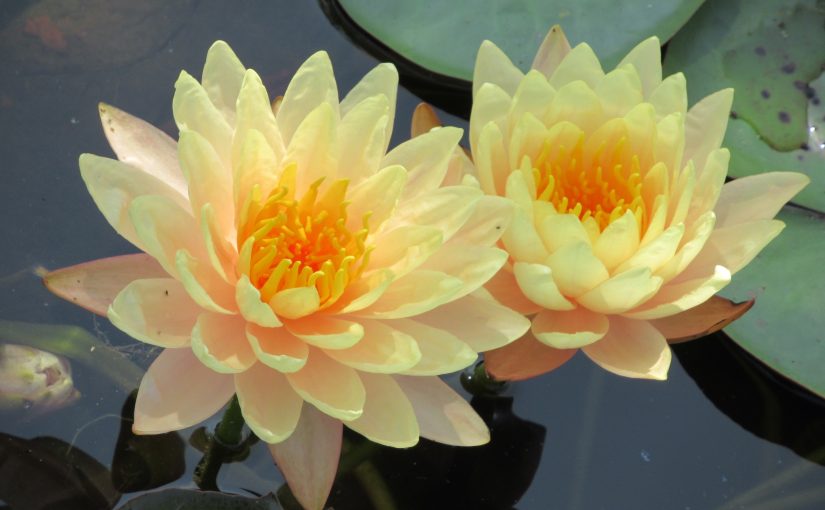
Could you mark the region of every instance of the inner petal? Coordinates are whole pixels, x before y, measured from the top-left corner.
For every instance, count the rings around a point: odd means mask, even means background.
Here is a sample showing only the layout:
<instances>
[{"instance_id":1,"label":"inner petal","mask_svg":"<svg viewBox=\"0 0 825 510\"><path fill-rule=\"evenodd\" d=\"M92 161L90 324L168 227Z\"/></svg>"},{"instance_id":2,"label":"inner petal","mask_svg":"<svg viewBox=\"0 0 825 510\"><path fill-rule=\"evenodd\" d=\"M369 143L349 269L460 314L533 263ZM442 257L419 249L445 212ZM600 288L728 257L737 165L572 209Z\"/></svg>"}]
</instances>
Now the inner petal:
<instances>
[{"instance_id":1,"label":"inner petal","mask_svg":"<svg viewBox=\"0 0 825 510\"><path fill-rule=\"evenodd\" d=\"M296 197L291 179L285 178L266 196L254 185L241 210L237 243L243 247L238 265L240 273L247 275L253 286L259 290L262 302L269 303L280 291L305 287L314 287L319 295L321 308L326 308L339 299L350 282L358 278L368 263L372 247L365 244L369 231L369 211L362 217L362 228L353 231L347 225L347 204L346 197L349 181L344 179L334 181L322 189L323 179L314 182L301 197ZM282 172L287 177L295 172Z\"/></svg>"}]
</instances>

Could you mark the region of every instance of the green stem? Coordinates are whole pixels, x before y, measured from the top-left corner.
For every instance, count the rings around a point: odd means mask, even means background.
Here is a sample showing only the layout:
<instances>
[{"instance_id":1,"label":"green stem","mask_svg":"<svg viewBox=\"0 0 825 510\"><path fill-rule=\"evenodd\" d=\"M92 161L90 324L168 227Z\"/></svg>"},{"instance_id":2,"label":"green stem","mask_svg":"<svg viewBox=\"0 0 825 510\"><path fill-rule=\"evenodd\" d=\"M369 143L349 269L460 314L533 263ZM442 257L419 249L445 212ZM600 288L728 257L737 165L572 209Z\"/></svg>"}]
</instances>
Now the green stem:
<instances>
[{"instance_id":1,"label":"green stem","mask_svg":"<svg viewBox=\"0 0 825 510\"><path fill-rule=\"evenodd\" d=\"M195 469L193 479L197 486L202 490L218 491L217 477L222 465L229 456L237 451L242 444L242 433L244 422L237 396L233 396L221 420L217 426L214 434L209 438L201 459Z\"/></svg>"}]
</instances>

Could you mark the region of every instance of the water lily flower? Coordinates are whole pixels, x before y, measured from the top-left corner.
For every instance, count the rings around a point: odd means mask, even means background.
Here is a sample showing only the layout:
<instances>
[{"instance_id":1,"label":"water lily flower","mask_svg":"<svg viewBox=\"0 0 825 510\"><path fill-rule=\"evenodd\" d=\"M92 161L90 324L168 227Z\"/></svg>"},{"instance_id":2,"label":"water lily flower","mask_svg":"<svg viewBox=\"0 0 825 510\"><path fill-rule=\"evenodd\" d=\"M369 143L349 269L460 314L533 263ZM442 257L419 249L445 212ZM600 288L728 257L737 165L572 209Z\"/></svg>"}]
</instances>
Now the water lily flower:
<instances>
[{"instance_id":1,"label":"water lily flower","mask_svg":"<svg viewBox=\"0 0 825 510\"><path fill-rule=\"evenodd\" d=\"M0 344L0 409L26 409L34 413L40 413L62 408L76 401L81 396L74 386L69 363L66 359L45 351L26 346L14 344Z\"/></svg>"},{"instance_id":2,"label":"water lily flower","mask_svg":"<svg viewBox=\"0 0 825 510\"><path fill-rule=\"evenodd\" d=\"M605 73L592 49L586 43L571 48L559 26L548 33L526 75L489 40L480 46L474 74L470 136L472 155L482 188L490 195L509 197L516 205L514 220L500 242L510 255L507 266L485 288L500 302L533 317L530 331L524 338L484 356L491 374L506 379L526 379L556 368L580 350L601 367L622 376L665 380L672 356L666 338L679 339L706 331L745 310L712 297L782 229L783 222L773 219L779 209L809 181L804 175L786 172L766 173L725 183L730 152L721 147L733 98L730 88L710 95L688 110L685 78L680 72L662 79L660 45L655 36L639 44L610 72Z\"/></svg>"},{"instance_id":3,"label":"water lily flower","mask_svg":"<svg viewBox=\"0 0 825 510\"><path fill-rule=\"evenodd\" d=\"M422 437L454 445L476 445L489 441L486 426L467 403L437 376L471 365L479 352L505 345L527 331L530 321L476 291L504 265L508 254L495 246L513 211L507 199L486 196L472 178L445 184L445 175L462 130L447 127L429 130L387 152L395 111L397 72L391 64L377 65L340 101L330 61L325 51L314 54L297 70L282 99L272 103L257 73L244 67L226 43L216 42L208 52L201 83L184 71L177 82L172 111L180 131L178 143L147 123L106 104L100 107L103 129L119 160L84 154L80 159L81 174L93 199L116 231L145 253L98 260L50 273L45 281L54 292L93 311L107 315L114 325L138 340L165 348L145 374L137 396L134 431L150 435L190 427L218 412L235 393L249 428L267 443L297 498L308 508L321 508L330 488L340 452L342 424L376 442L393 447L410 447Z\"/></svg>"}]
</instances>

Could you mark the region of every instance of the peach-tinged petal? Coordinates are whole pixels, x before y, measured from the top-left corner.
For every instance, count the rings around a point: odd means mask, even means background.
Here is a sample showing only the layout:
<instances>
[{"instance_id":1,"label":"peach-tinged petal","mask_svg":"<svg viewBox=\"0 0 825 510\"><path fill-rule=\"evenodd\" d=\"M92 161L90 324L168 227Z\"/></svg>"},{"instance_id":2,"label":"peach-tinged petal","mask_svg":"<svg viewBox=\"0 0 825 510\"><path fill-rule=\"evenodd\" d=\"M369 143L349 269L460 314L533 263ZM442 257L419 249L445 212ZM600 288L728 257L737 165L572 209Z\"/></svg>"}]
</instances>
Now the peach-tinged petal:
<instances>
[{"instance_id":1,"label":"peach-tinged petal","mask_svg":"<svg viewBox=\"0 0 825 510\"><path fill-rule=\"evenodd\" d=\"M473 147L473 155L477 176L482 189L489 194L500 195L504 193L509 168L508 163L508 157L504 143L504 137L499 126L494 123L490 122L481 126Z\"/></svg>"},{"instance_id":2,"label":"peach-tinged petal","mask_svg":"<svg viewBox=\"0 0 825 510\"><path fill-rule=\"evenodd\" d=\"M733 99L733 89L723 89L702 99L688 111L686 119L686 142L684 160L692 159L699 169L699 165L703 163L711 152L719 147L723 139L726 128Z\"/></svg>"},{"instance_id":3,"label":"peach-tinged petal","mask_svg":"<svg viewBox=\"0 0 825 510\"><path fill-rule=\"evenodd\" d=\"M511 166L515 167L520 162L512 157L513 146L519 146L521 154L530 155L538 154L542 141L536 140L530 143L533 134L538 138L546 131L546 127L538 120L545 116L555 94L555 90L549 85L545 76L539 71L531 70L520 83L511 103L508 114L510 121L508 127L513 129L511 137ZM521 141L516 144L517 134L521 130Z\"/></svg>"},{"instance_id":4,"label":"peach-tinged petal","mask_svg":"<svg viewBox=\"0 0 825 510\"><path fill-rule=\"evenodd\" d=\"M414 138L428 132L434 128L443 126L438 116L433 107L426 103L421 102L417 105L412 115L410 137Z\"/></svg>"},{"instance_id":5,"label":"peach-tinged petal","mask_svg":"<svg viewBox=\"0 0 825 510\"><path fill-rule=\"evenodd\" d=\"M477 358L477 354L471 347L449 332L411 319L392 320L392 327L414 338L420 350L421 357L417 364L403 372L408 375L427 376L439 375L458 371L472 364Z\"/></svg>"},{"instance_id":6,"label":"peach-tinged petal","mask_svg":"<svg viewBox=\"0 0 825 510\"><path fill-rule=\"evenodd\" d=\"M216 372L229 374L243 372L256 362L256 357L245 334L246 322L241 317L205 312L199 316L191 333L192 339L192 350L202 363Z\"/></svg>"},{"instance_id":7,"label":"peach-tinged petal","mask_svg":"<svg viewBox=\"0 0 825 510\"><path fill-rule=\"evenodd\" d=\"M144 195L134 199L129 206L129 214L131 221L145 251L156 259L171 276L178 277L178 272L175 262L175 257L178 250L186 249L191 253L199 254L203 252L203 245L199 235L199 225L190 212L185 210L169 198L156 195Z\"/></svg>"},{"instance_id":8,"label":"peach-tinged petal","mask_svg":"<svg viewBox=\"0 0 825 510\"><path fill-rule=\"evenodd\" d=\"M207 203L202 207L200 217L200 229L203 239L206 252L213 269L225 282L229 283L234 282L237 277L235 269L238 257L238 254L234 244L230 243L224 236L224 232L221 232L215 210L212 204Z\"/></svg>"},{"instance_id":9,"label":"peach-tinged petal","mask_svg":"<svg viewBox=\"0 0 825 510\"><path fill-rule=\"evenodd\" d=\"M514 94L524 74L513 64L507 55L492 42L486 40L481 43L475 62L473 81L473 96L476 96L481 85L488 82L498 85L510 95Z\"/></svg>"},{"instance_id":10,"label":"peach-tinged petal","mask_svg":"<svg viewBox=\"0 0 825 510\"><path fill-rule=\"evenodd\" d=\"M202 75L202 86L215 107L222 113L228 124L235 125L235 107L244 76L245 68L228 44L223 41L216 41L208 50Z\"/></svg>"},{"instance_id":11,"label":"peach-tinged petal","mask_svg":"<svg viewBox=\"0 0 825 510\"><path fill-rule=\"evenodd\" d=\"M167 348L183 347L189 345L191 332L199 314L202 310L188 295L180 283L170 278L134 280L130 283L116 296L108 310L108 319L119 329L142 342Z\"/></svg>"},{"instance_id":12,"label":"peach-tinged petal","mask_svg":"<svg viewBox=\"0 0 825 510\"><path fill-rule=\"evenodd\" d=\"M320 305L320 297L315 287L299 287L295 288L282 290L276 293L270 301L270 304L278 316L288 319L299 319L317 311Z\"/></svg>"},{"instance_id":13,"label":"peach-tinged petal","mask_svg":"<svg viewBox=\"0 0 825 510\"><path fill-rule=\"evenodd\" d=\"M244 372L234 376L235 385L239 402L244 419L249 427L259 438L268 443L278 443L287 439L294 431L299 421L303 405L303 399L294 392L283 375L259 362Z\"/></svg>"},{"instance_id":14,"label":"peach-tinged petal","mask_svg":"<svg viewBox=\"0 0 825 510\"><path fill-rule=\"evenodd\" d=\"M159 180L176 192L184 199L187 195L187 185L178 163L176 142L163 132L150 124L110 105L99 103L99 111L104 132L113 150L121 162L134 167Z\"/></svg>"},{"instance_id":15,"label":"peach-tinged petal","mask_svg":"<svg viewBox=\"0 0 825 510\"><path fill-rule=\"evenodd\" d=\"M582 223L576 215L572 214L553 214L544 217L538 226L538 232L548 252L553 253L561 248L570 244L582 242L586 244L590 244L590 238Z\"/></svg>"},{"instance_id":16,"label":"peach-tinged petal","mask_svg":"<svg viewBox=\"0 0 825 510\"><path fill-rule=\"evenodd\" d=\"M638 223L631 211L627 211L624 215L609 224L595 241L593 245L593 252L602 262L609 271L613 272L615 268L637 252L640 242Z\"/></svg>"},{"instance_id":17,"label":"peach-tinged petal","mask_svg":"<svg viewBox=\"0 0 825 510\"><path fill-rule=\"evenodd\" d=\"M230 314L234 313L237 309L234 296L234 289L221 279L219 275L215 273L211 266L204 264L193 257L185 250L178 250L175 259L175 265L179 279L193 300L207 310L219 313Z\"/></svg>"},{"instance_id":18,"label":"peach-tinged petal","mask_svg":"<svg viewBox=\"0 0 825 510\"><path fill-rule=\"evenodd\" d=\"M717 228L722 228L748 222L773 218L778 213L782 206L806 186L811 179L803 174L790 172L770 172L737 179L723 186L714 210L717 216Z\"/></svg>"},{"instance_id":19,"label":"peach-tinged petal","mask_svg":"<svg viewBox=\"0 0 825 510\"><path fill-rule=\"evenodd\" d=\"M407 181L407 170L400 165L393 165L384 168L352 187L347 195L347 200L351 202L348 211L348 227L353 230L362 229L365 215L369 214L369 224L371 229L378 230L393 213Z\"/></svg>"},{"instance_id":20,"label":"peach-tinged petal","mask_svg":"<svg viewBox=\"0 0 825 510\"><path fill-rule=\"evenodd\" d=\"M212 102L201 84L190 75L184 71L180 75L175 85L175 92L173 100L173 114L178 127L182 130L186 129L199 132L211 145L227 167L230 161L230 151L232 136L232 128L221 113Z\"/></svg>"},{"instance_id":21,"label":"peach-tinged petal","mask_svg":"<svg viewBox=\"0 0 825 510\"><path fill-rule=\"evenodd\" d=\"M282 324L271 307L267 304L262 302L260 292L257 288L252 285L247 275L242 275L235 285L235 297L238 308L241 314L246 320L264 327L276 327Z\"/></svg>"},{"instance_id":22,"label":"peach-tinged petal","mask_svg":"<svg viewBox=\"0 0 825 510\"><path fill-rule=\"evenodd\" d=\"M650 37L637 45L618 63L617 69L627 64L632 65L636 70L641 81L641 87L645 97L647 97L658 87L662 80L661 54L660 43L657 37Z\"/></svg>"},{"instance_id":23,"label":"peach-tinged petal","mask_svg":"<svg viewBox=\"0 0 825 510\"><path fill-rule=\"evenodd\" d=\"M338 103L337 87L328 53L320 50L306 60L296 72L287 88L277 114L276 119L285 142L289 145L300 124L322 103L337 107ZM338 115L337 110L334 115Z\"/></svg>"},{"instance_id":24,"label":"peach-tinged petal","mask_svg":"<svg viewBox=\"0 0 825 510\"><path fill-rule=\"evenodd\" d=\"M522 380L531 378L553 370L565 363L576 353L578 349L555 349L538 341L530 332L521 338L501 348L485 352L484 357L486 370L495 378L501 380Z\"/></svg>"},{"instance_id":25,"label":"peach-tinged petal","mask_svg":"<svg viewBox=\"0 0 825 510\"><path fill-rule=\"evenodd\" d=\"M544 263L549 253L544 246L531 217L525 210L517 206L514 210L513 218L509 228L507 228L502 236L501 241L514 260L518 262L535 263Z\"/></svg>"},{"instance_id":26,"label":"peach-tinged petal","mask_svg":"<svg viewBox=\"0 0 825 510\"><path fill-rule=\"evenodd\" d=\"M556 349L574 349L593 343L604 337L608 330L608 320L606 316L583 308L567 311L542 310L533 320L531 330L536 339L545 344Z\"/></svg>"},{"instance_id":27,"label":"peach-tinged petal","mask_svg":"<svg viewBox=\"0 0 825 510\"><path fill-rule=\"evenodd\" d=\"M671 260L680 244L684 235L685 229L684 224L680 223L667 229L655 239L638 250L629 258L623 263L616 268L615 272L619 273L639 268L647 268L653 271L657 270L670 260Z\"/></svg>"},{"instance_id":28,"label":"peach-tinged petal","mask_svg":"<svg viewBox=\"0 0 825 510\"><path fill-rule=\"evenodd\" d=\"M609 274L603 264L594 254L590 246L584 241L567 245L557 250L547 258L546 263L552 271L553 280L561 292L566 296L576 297L582 295L608 279Z\"/></svg>"},{"instance_id":29,"label":"peach-tinged petal","mask_svg":"<svg viewBox=\"0 0 825 510\"><path fill-rule=\"evenodd\" d=\"M81 154L79 161L81 175L87 188L95 203L106 219L118 233L138 248L144 249L142 243L128 214L129 207L135 198L145 195L160 195L166 197L184 211L189 207L187 199L165 183L141 170L118 161L89 154Z\"/></svg>"},{"instance_id":30,"label":"peach-tinged petal","mask_svg":"<svg viewBox=\"0 0 825 510\"><path fill-rule=\"evenodd\" d=\"M656 275L662 278L664 282L668 282L678 276L695 258L701 251L712 232L716 221L716 217L713 211L708 211L694 222L689 233L684 237L690 240L682 244L678 251L670 260L655 272Z\"/></svg>"},{"instance_id":31,"label":"peach-tinged petal","mask_svg":"<svg viewBox=\"0 0 825 510\"><path fill-rule=\"evenodd\" d=\"M99 259L51 271L43 277L44 284L51 292L88 310L99 315L105 315L109 307L117 295L131 282L142 279L167 277L168 275L153 257L143 253Z\"/></svg>"},{"instance_id":32,"label":"peach-tinged petal","mask_svg":"<svg viewBox=\"0 0 825 510\"><path fill-rule=\"evenodd\" d=\"M520 287L514 274L511 270L506 268L501 270L485 284L485 288L497 302L522 314L528 315L536 312L540 310L542 306L534 302L527 297ZM538 267L533 269L543 274L544 270ZM543 296L544 292L537 292L536 296ZM570 304L564 306L571 308L575 305Z\"/></svg>"},{"instance_id":33,"label":"peach-tinged petal","mask_svg":"<svg viewBox=\"0 0 825 510\"><path fill-rule=\"evenodd\" d=\"M564 121L569 122L581 129L586 134L592 133L603 123L604 115L600 99L590 87L584 81L572 81L557 90L545 120L546 124L550 126Z\"/></svg>"},{"instance_id":34,"label":"peach-tinged petal","mask_svg":"<svg viewBox=\"0 0 825 510\"><path fill-rule=\"evenodd\" d=\"M246 201L256 187L260 192L262 196L267 196L277 184L279 176L272 170L279 167L279 158L261 132L250 128L241 139L237 158L233 158L233 188L235 213L233 217L237 223L242 219L240 214Z\"/></svg>"},{"instance_id":35,"label":"peach-tinged petal","mask_svg":"<svg viewBox=\"0 0 825 510\"><path fill-rule=\"evenodd\" d=\"M299 503L308 510L322 510L329 494L338 468L342 441L342 423L328 416L311 406L304 405L295 431L284 441L269 445L269 450Z\"/></svg>"},{"instance_id":36,"label":"peach-tinged petal","mask_svg":"<svg viewBox=\"0 0 825 510\"><path fill-rule=\"evenodd\" d=\"M379 300L365 310L357 311L356 315L372 318L393 319L409 317L426 312L452 300L464 288L464 282L457 278L438 271L426 270L416 270L392 282Z\"/></svg>"},{"instance_id":37,"label":"peach-tinged petal","mask_svg":"<svg viewBox=\"0 0 825 510\"><path fill-rule=\"evenodd\" d=\"M355 345L346 349L325 351L330 357L339 362L362 372L383 373L397 373L410 368L417 364L421 357L421 353L415 338L395 328L395 321L360 320L364 330L364 336Z\"/></svg>"},{"instance_id":38,"label":"peach-tinged petal","mask_svg":"<svg viewBox=\"0 0 825 510\"><path fill-rule=\"evenodd\" d=\"M408 179L403 191L401 199L419 198L437 189L443 180L453 153L462 137L462 130L454 127L443 127L429 132L400 144L388 153L381 162L381 167L400 165L408 171Z\"/></svg>"},{"instance_id":39,"label":"peach-tinged petal","mask_svg":"<svg viewBox=\"0 0 825 510\"><path fill-rule=\"evenodd\" d=\"M286 327L292 334L311 345L327 350L344 349L350 348L361 340L365 336L364 327L359 323L335 317L323 315L316 315L286 322Z\"/></svg>"},{"instance_id":40,"label":"peach-tinged petal","mask_svg":"<svg viewBox=\"0 0 825 510\"><path fill-rule=\"evenodd\" d=\"M548 33L540 46L532 63L531 68L541 71L545 76L550 77L555 71L558 66L571 50L571 47L562 29L559 25L554 25Z\"/></svg>"},{"instance_id":41,"label":"peach-tinged petal","mask_svg":"<svg viewBox=\"0 0 825 510\"><path fill-rule=\"evenodd\" d=\"M690 279L682 280L682 276L662 287L655 297L636 309L624 314L627 318L648 320L660 318L680 313L704 302L729 283L731 279L731 272L723 266L717 265L706 274Z\"/></svg>"},{"instance_id":42,"label":"peach-tinged petal","mask_svg":"<svg viewBox=\"0 0 825 510\"><path fill-rule=\"evenodd\" d=\"M542 307L557 310L572 310L575 306L562 293L553 278L553 271L548 266L541 264L529 264L518 261L514 266L514 275L519 288L530 301ZM487 287L495 297L499 295L494 288ZM501 301L506 305L506 301Z\"/></svg>"},{"instance_id":43,"label":"peach-tinged petal","mask_svg":"<svg viewBox=\"0 0 825 510\"><path fill-rule=\"evenodd\" d=\"M383 445L398 448L408 448L417 444L419 437L419 428L413 407L404 392L392 377L387 375L362 373L360 377L365 387L367 395L363 413L359 418L345 423L348 427L364 436L371 441Z\"/></svg>"},{"instance_id":44,"label":"peach-tinged petal","mask_svg":"<svg viewBox=\"0 0 825 510\"><path fill-rule=\"evenodd\" d=\"M583 306L593 311L607 314L622 313L640 305L653 297L662 286L663 282L662 278L653 275L650 269L646 267L639 267L616 275L605 281L594 288L578 297L577 301Z\"/></svg>"},{"instance_id":45,"label":"peach-tinged petal","mask_svg":"<svg viewBox=\"0 0 825 510\"><path fill-rule=\"evenodd\" d=\"M265 328L249 323L246 329L246 335L255 354L262 363L280 372L286 373L295 372L303 368L307 361L309 350L307 344L290 333L284 327L274 328Z\"/></svg>"},{"instance_id":46,"label":"peach-tinged petal","mask_svg":"<svg viewBox=\"0 0 825 510\"><path fill-rule=\"evenodd\" d=\"M226 191L232 188L232 176L224 166L218 155L206 139L197 132L184 129L179 133L178 152L182 169L187 179L191 211L199 212L205 204L210 203L215 210L219 231L226 237L233 237L235 232L234 217L234 206L231 194Z\"/></svg>"},{"instance_id":47,"label":"peach-tinged petal","mask_svg":"<svg viewBox=\"0 0 825 510\"><path fill-rule=\"evenodd\" d=\"M133 431L137 434L159 434L183 429L201 422L219 411L235 392L232 376L217 373L203 365L194 355L189 347L178 349L165 349L154 361L145 374L139 388L135 406Z\"/></svg>"},{"instance_id":48,"label":"peach-tinged petal","mask_svg":"<svg viewBox=\"0 0 825 510\"><path fill-rule=\"evenodd\" d=\"M237 165L251 131L256 131L266 143L267 148L271 151L276 161L280 161L285 153L285 144L280 132L273 112L270 108L269 96L258 74L252 70L247 70L244 75L242 85L237 100L235 130L232 142L232 160L234 172L237 176L238 170ZM268 167L269 173L277 166Z\"/></svg>"},{"instance_id":49,"label":"peach-tinged petal","mask_svg":"<svg viewBox=\"0 0 825 510\"><path fill-rule=\"evenodd\" d=\"M666 337L669 343L678 343L705 336L720 330L746 313L754 304L755 300L737 303L718 296L713 296L702 304L678 314L649 321L654 326Z\"/></svg>"},{"instance_id":50,"label":"peach-tinged petal","mask_svg":"<svg viewBox=\"0 0 825 510\"><path fill-rule=\"evenodd\" d=\"M441 306L432 311L415 317L416 321L438 328L451 333L467 344L476 352L481 352L501 347L518 338L524 334L530 326L530 321L522 315L506 307L500 305L492 299L471 295Z\"/></svg>"},{"instance_id":51,"label":"peach-tinged petal","mask_svg":"<svg viewBox=\"0 0 825 510\"><path fill-rule=\"evenodd\" d=\"M285 374L292 387L304 400L313 405L323 412L335 418L346 421L354 420L362 415L365 399L365 389L356 370L341 364L327 356L322 350L315 348L310 348L310 352L305 366L297 372Z\"/></svg>"},{"instance_id":52,"label":"peach-tinged petal","mask_svg":"<svg viewBox=\"0 0 825 510\"><path fill-rule=\"evenodd\" d=\"M709 154L702 170L698 175L693 198L689 207L686 222L690 223L696 221L701 216L714 209L726 179L730 153L725 147L713 151Z\"/></svg>"},{"instance_id":53,"label":"peach-tinged petal","mask_svg":"<svg viewBox=\"0 0 825 510\"><path fill-rule=\"evenodd\" d=\"M664 337L656 328L646 321L639 321L613 316L610 319L610 327L605 337L598 341L582 348L586 355L599 365L609 371L626 377L665 380L671 360L672 355L669 347Z\"/></svg>"},{"instance_id":54,"label":"peach-tinged petal","mask_svg":"<svg viewBox=\"0 0 825 510\"><path fill-rule=\"evenodd\" d=\"M438 377L400 376L393 376L412 405L419 424L421 438L422 437L445 444L459 446L476 446L489 442L489 431L483 421L467 402Z\"/></svg>"},{"instance_id":55,"label":"peach-tinged petal","mask_svg":"<svg viewBox=\"0 0 825 510\"><path fill-rule=\"evenodd\" d=\"M639 74L631 67L624 67L621 63L615 70L605 75L603 79L596 85L595 90L600 99L606 118L622 117L643 100Z\"/></svg>"}]
</instances>

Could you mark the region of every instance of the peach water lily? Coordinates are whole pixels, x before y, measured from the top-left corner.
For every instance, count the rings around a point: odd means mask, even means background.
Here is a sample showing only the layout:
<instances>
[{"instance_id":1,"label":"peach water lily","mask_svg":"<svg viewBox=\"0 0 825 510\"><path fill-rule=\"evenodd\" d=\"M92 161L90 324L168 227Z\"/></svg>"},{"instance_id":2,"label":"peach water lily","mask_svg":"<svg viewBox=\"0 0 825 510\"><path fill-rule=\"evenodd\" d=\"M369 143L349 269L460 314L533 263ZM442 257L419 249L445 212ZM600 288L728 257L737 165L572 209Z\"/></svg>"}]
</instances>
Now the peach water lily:
<instances>
[{"instance_id":1,"label":"peach water lily","mask_svg":"<svg viewBox=\"0 0 825 510\"><path fill-rule=\"evenodd\" d=\"M109 105L100 106L103 128L118 160L85 154L80 159L81 174L95 203L117 232L145 253L102 259L47 274L46 283L56 293L109 318L114 325L138 340L164 348L144 377L137 396L134 429L137 433L161 433L195 425L219 411L235 393L249 428L267 443L299 500L309 508L321 508L332 483L341 447L342 424L378 443L396 447L414 446L420 436L452 445L479 445L490 439L486 426L469 405L437 376L471 365L480 351L501 347L524 334L528 320L477 291L506 262L507 254L495 245L511 218L512 208L505 198L486 196L472 176L448 184L444 179L462 130L444 127L425 132L387 152L394 118L398 74L392 64L377 65L340 101L328 54L314 53L295 74L282 98L272 103L257 73L244 67L226 43L218 42L209 50L200 83L184 71L177 80L172 110L180 133L178 143L154 127Z\"/></svg>"},{"instance_id":2,"label":"peach water lily","mask_svg":"<svg viewBox=\"0 0 825 510\"><path fill-rule=\"evenodd\" d=\"M531 331L520 340L485 355L488 370L499 378L522 379L553 370L580 350L604 369L628 377L666 379L671 357L668 341L702 333L744 311L713 296L784 227L774 216L809 180L804 175L787 172L766 173L725 183L730 153L721 147L733 98L730 88L710 95L688 110L685 77L680 73L663 78L659 42L654 36L638 45L610 72L605 73L592 49L585 43L572 48L559 26L548 33L526 75L497 47L487 40L479 50L474 75L470 138L478 179L487 195L509 197L516 205L513 221L500 243L509 253L508 265L485 287L500 302L532 317Z\"/></svg>"}]
</instances>

